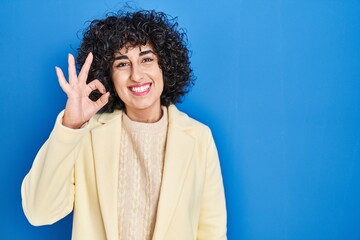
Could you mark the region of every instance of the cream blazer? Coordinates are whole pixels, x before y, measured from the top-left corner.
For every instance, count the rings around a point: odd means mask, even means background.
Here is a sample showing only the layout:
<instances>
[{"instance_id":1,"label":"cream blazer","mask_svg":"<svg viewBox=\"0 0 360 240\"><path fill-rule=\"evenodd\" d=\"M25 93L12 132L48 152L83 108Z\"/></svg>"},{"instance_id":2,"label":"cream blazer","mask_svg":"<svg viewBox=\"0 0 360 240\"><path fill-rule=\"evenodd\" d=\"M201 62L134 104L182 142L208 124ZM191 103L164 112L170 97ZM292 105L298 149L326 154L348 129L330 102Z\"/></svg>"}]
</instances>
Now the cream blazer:
<instances>
[{"instance_id":1,"label":"cream blazer","mask_svg":"<svg viewBox=\"0 0 360 240\"><path fill-rule=\"evenodd\" d=\"M37 154L31 169L23 180L21 192L23 210L30 223L37 226L51 224L66 216L73 210L73 221L72 240L118 240L118 216L117 211L118 175L122 110L113 113L99 114L92 118L86 126L77 130L66 128L61 123L63 113L59 114L53 130L48 139ZM163 174L153 240L182 240L201 239L205 240L220 239L226 239L226 209L223 185L217 151L209 128L184 114L172 105L168 107L169 122Z\"/></svg>"}]
</instances>

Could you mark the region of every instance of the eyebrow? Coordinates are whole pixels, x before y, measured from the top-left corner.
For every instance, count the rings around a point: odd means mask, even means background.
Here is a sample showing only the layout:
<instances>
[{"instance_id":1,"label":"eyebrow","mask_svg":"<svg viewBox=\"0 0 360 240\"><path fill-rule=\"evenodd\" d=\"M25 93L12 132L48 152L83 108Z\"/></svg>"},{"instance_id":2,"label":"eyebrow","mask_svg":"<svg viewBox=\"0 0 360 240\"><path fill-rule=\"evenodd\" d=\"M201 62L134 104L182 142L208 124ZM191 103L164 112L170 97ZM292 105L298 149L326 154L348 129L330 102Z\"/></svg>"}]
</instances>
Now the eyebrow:
<instances>
[{"instance_id":1,"label":"eyebrow","mask_svg":"<svg viewBox=\"0 0 360 240\"><path fill-rule=\"evenodd\" d=\"M139 53L139 55L140 57L148 54L151 53L155 55L155 53L151 50L145 50L147 51L143 51ZM121 55L116 57L115 56L114 61L116 60L129 59L127 55Z\"/></svg>"}]
</instances>

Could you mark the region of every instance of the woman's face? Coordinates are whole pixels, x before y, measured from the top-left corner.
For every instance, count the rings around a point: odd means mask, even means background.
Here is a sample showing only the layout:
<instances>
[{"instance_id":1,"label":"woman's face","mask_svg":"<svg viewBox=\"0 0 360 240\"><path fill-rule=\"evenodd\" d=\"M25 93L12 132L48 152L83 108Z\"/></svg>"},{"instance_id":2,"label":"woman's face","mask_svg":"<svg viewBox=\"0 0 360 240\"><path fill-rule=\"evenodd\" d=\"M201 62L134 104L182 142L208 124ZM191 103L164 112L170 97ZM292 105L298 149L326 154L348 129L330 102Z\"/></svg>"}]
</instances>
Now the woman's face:
<instances>
[{"instance_id":1,"label":"woman's face","mask_svg":"<svg viewBox=\"0 0 360 240\"><path fill-rule=\"evenodd\" d=\"M154 122L160 119L162 114L161 110L160 99L163 89L163 75L158 63L158 59L151 45L147 44L146 45L126 48L125 47L115 53L115 60L112 66L112 79L117 93L125 105L127 115L133 120L145 122Z\"/></svg>"}]
</instances>

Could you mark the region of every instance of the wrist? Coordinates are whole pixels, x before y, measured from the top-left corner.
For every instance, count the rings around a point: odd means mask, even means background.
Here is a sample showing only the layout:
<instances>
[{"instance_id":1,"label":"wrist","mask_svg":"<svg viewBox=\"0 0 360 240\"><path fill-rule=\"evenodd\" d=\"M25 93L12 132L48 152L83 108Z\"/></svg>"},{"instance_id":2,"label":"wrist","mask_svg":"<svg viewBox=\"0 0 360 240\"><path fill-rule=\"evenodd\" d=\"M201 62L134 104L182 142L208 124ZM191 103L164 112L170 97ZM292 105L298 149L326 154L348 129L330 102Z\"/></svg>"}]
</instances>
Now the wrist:
<instances>
[{"instance_id":1,"label":"wrist","mask_svg":"<svg viewBox=\"0 0 360 240\"><path fill-rule=\"evenodd\" d=\"M80 123L78 122L70 121L66 118L66 114L63 115L65 116L63 116L61 121L62 125L68 128L75 129L79 129L87 123L88 122L80 122Z\"/></svg>"}]
</instances>

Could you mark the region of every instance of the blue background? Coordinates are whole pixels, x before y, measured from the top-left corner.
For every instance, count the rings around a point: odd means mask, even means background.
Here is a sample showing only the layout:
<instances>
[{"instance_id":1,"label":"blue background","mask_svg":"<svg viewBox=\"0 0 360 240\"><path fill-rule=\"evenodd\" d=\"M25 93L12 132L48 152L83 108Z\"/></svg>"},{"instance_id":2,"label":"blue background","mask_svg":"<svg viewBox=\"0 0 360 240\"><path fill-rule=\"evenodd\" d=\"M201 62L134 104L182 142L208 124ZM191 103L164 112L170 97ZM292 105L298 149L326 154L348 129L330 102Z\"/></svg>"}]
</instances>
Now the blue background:
<instances>
[{"instance_id":1,"label":"blue background","mask_svg":"<svg viewBox=\"0 0 360 240\"><path fill-rule=\"evenodd\" d=\"M351 240L360 238L360 0L234 0L230 1L156 0L137 1L139 7L164 11L178 18L180 25L187 30L192 56L191 60L197 80L196 85L179 108L212 128L220 155L228 207L228 236L229 240L300 239L344 239ZM112 0L71 0L25 1L2 0L0 4L0 75L2 92L1 107L1 155L0 239L71 239L71 215L51 226L34 227L29 224L23 214L21 207L20 187L23 178L31 166L34 156L51 131L57 113L64 107L66 98L58 85L54 69L55 65L66 68L67 52L73 53L79 43L77 32L85 27L87 19L102 18L107 11L117 11L124 3Z\"/></svg>"}]
</instances>

